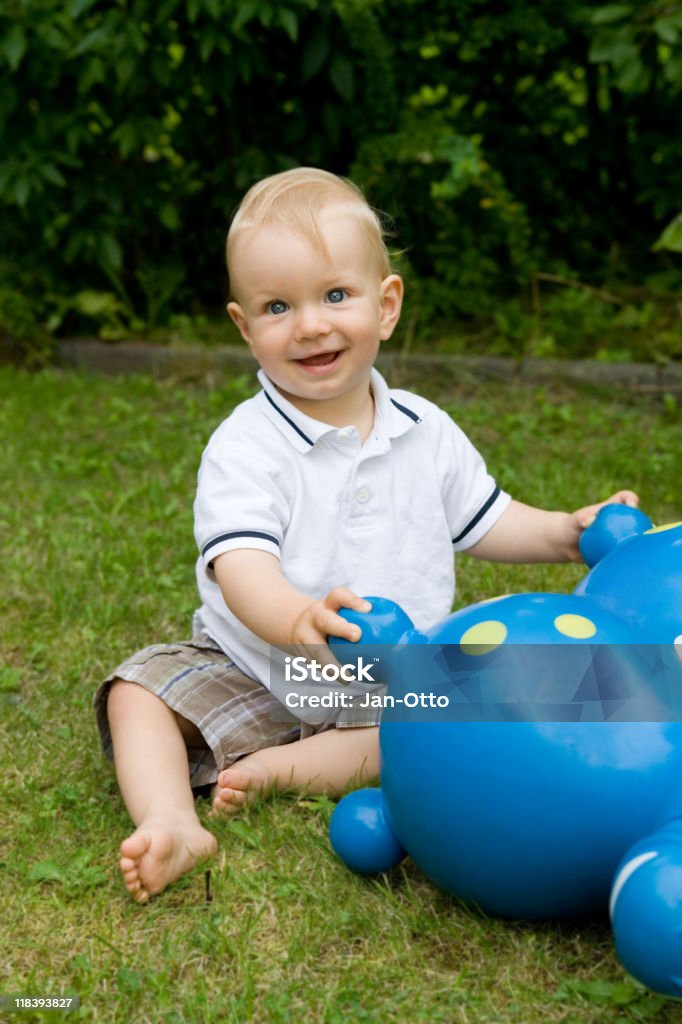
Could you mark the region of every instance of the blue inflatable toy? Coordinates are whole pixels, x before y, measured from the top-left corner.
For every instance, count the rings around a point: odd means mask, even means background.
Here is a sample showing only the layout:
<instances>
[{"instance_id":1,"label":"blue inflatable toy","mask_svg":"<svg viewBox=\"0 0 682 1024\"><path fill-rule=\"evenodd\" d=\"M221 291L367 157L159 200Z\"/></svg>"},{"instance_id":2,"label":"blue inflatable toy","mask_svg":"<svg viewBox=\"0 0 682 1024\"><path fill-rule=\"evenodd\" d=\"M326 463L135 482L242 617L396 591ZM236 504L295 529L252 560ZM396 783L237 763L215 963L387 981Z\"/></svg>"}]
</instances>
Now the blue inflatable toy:
<instances>
[{"instance_id":1,"label":"blue inflatable toy","mask_svg":"<svg viewBox=\"0 0 682 1024\"><path fill-rule=\"evenodd\" d=\"M385 638L380 629L368 629L372 641L392 645L386 656L387 691L380 734L382 790L359 790L340 801L331 822L331 845L350 868L367 873L392 868L404 849L437 885L493 914L518 919L553 919L610 911L617 951L625 967L652 990L682 997L682 523L655 528L643 514L625 516L621 506L607 506L583 536L583 547L594 566L573 594L521 594L495 599L460 610L423 635L405 628L404 612L381 603L380 614L398 625ZM365 631L373 612L354 618Z\"/></svg>"}]
</instances>

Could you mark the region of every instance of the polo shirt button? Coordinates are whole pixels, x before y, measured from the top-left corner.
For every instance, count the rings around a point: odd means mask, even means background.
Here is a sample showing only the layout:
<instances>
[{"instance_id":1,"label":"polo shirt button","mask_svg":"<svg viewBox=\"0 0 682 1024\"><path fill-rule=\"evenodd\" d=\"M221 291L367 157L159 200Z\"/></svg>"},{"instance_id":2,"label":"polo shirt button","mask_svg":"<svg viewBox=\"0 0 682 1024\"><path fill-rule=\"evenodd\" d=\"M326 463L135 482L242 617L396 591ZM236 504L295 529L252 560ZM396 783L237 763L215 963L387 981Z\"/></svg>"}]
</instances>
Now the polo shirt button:
<instances>
[{"instance_id":1,"label":"polo shirt button","mask_svg":"<svg viewBox=\"0 0 682 1024\"><path fill-rule=\"evenodd\" d=\"M360 503L364 503L368 501L370 495L368 489L364 487L360 487L356 492L355 497L356 501Z\"/></svg>"}]
</instances>

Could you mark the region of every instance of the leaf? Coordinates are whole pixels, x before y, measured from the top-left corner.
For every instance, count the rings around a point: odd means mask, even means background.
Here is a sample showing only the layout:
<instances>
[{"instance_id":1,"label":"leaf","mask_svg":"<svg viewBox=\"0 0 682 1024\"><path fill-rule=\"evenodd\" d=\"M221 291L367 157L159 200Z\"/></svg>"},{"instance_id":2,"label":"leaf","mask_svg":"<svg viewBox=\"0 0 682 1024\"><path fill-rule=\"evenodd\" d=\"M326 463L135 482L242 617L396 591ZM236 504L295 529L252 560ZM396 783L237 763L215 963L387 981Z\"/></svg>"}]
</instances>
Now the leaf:
<instances>
[{"instance_id":1,"label":"leaf","mask_svg":"<svg viewBox=\"0 0 682 1024\"><path fill-rule=\"evenodd\" d=\"M611 62L616 65L622 64L632 60L638 60L638 51L632 35L626 28L608 32L604 31L597 33L590 47L588 59L592 62Z\"/></svg>"},{"instance_id":2,"label":"leaf","mask_svg":"<svg viewBox=\"0 0 682 1024\"><path fill-rule=\"evenodd\" d=\"M0 668L0 692L7 692L16 691L19 687L22 675L21 670L16 667L7 665Z\"/></svg>"},{"instance_id":3,"label":"leaf","mask_svg":"<svg viewBox=\"0 0 682 1024\"><path fill-rule=\"evenodd\" d=\"M54 861L42 861L35 864L29 871L27 876L29 882L55 882L64 883L65 877L62 869Z\"/></svg>"},{"instance_id":4,"label":"leaf","mask_svg":"<svg viewBox=\"0 0 682 1024\"><path fill-rule=\"evenodd\" d=\"M99 236L97 243L97 255L101 266L106 269L119 270L122 264L123 256L121 248L117 240L110 233L106 233Z\"/></svg>"},{"instance_id":5,"label":"leaf","mask_svg":"<svg viewBox=\"0 0 682 1024\"><path fill-rule=\"evenodd\" d=\"M35 30L36 34L40 41L47 47L65 55L69 53L72 45L71 40L56 24L48 23L37 23Z\"/></svg>"},{"instance_id":6,"label":"leaf","mask_svg":"<svg viewBox=\"0 0 682 1024\"><path fill-rule=\"evenodd\" d=\"M333 57L331 62L329 71L330 79L337 92L343 100L349 103L353 100L354 94L354 75L353 66L349 58L337 53Z\"/></svg>"},{"instance_id":7,"label":"leaf","mask_svg":"<svg viewBox=\"0 0 682 1024\"><path fill-rule=\"evenodd\" d=\"M14 195L16 203L21 207L25 206L31 191L30 182L25 178L21 178L15 183L14 190Z\"/></svg>"},{"instance_id":8,"label":"leaf","mask_svg":"<svg viewBox=\"0 0 682 1024\"><path fill-rule=\"evenodd\" d=\"M679 34L678 28L673 19L664 17L657 19L654 23L654 30L659 39L665 43L673 45L677 42Z\"/></svg>"},{"instance_id":9,"label":"leaf","mask_svg":"<svg viewBox=\"0 0 682 1024\"><path fill-rule=\"evenodd\" d=\"M117 972L117 980L120 991L127 993L132 993L140 991L142 989L144 978L141 973L122 965Z\"/></svg>"},{"instance_id":10,"label":"leaf","mask_svg":"<svg viewBox=\"0 0 682 1024\"><path fill-rule=\"evenodd\" d=\"M158 214L160 222L167 228L172 231L176 231L180 226L180 217L178 207L174 204L170 202L165 202L160 208Z\"/></svg>"},{"instance_id":11,"label":"leaf","mask_svg":"<svg viewBox=\"0 0 682 1024\"><path fill-rule=\"evenodd\" d=\"M609 4L595 10L590 19L594 25L607 24L623 20L634 12L630 4Z\"/></svg>"},{"instance_id":12,"label":"leaf","mask_svg":"<svg viewBox=\"0 0 682 1024\"><path fill-rule=\"evenodd\" d=\"M666 62L663 69L664 76L667 81L678 88L682 88L682 54L677 54Z\"/></svg>"},{"instance_id":13,"label":"leaf","mask_svg":"<svg viewBox=\"0 0 682 1024\"><path fill-rule=\"evenodd\" d=\"M120 308L120 302L112 292L105 292L88 289L80 292L73 298L72 305L74 310L86 316L96 317L116 313Z\"/></svg>"},{"instance_id":14,"label":"leaf","mask_svg":"<svg viewBox=\"0 0 682 1024\"><path fill-rule=\"evenodd\" d=\"M137 128L135 124L125 120L112 134L112 140L116 142L120 155L125 159L134 151L138 143L138 137Z\"/></svg>"},{"instance_id":15,"label":"leaf","mask_svg":"<svg viewBox=\"0 0 682 1024\"><path fill-rule=\"evenodd\" d=\"M104 26L100 26L87 34L77 45L71 52L71 58L76 57L93 49L100 48L100 44L108 41L109 31L108 27Z\"/></svg>"},{"instance_id":16,"label":"leaf","mask_svg":"<svg viewBox=\"0 0 682 1024\"><path fill-rule=\"evenodd\" d=\"M215 47L215 38L213 34L204 33L201 37L199 48L199 52L200 58L203 63L206 63L210 57Z\"/></svg>"},{"instance_id":17,"label":"leaf","mask_svg":"<svg viewBox=\"0 0 682 1024\"><path fill-rule=\"evenodd\" d=\"M125 86L133 77L137 69L138 63L134 56L130 52L120 57L116 62L116 75L118 82L121 86Z\"/></svg>"},{"instance_id":18,"label":"leaf","mask_svg":"<svg viewBox=\"0 0 682 1024\"><path fill-rule=\"evenodd\" d=\"M663 250L682 253L682 213L679 213L665 229L652 247L652 251L656 252Z\"/></svg>"},{"instance_id":19,"label":"leaf","mask_svg":"<svg viewBox=\"0 0 682 1024\"><path fill-rule=\"evenodd\" d=\"M293 43L298 40L298 22L295 14L292 10L284 8L279 11L279 22Z\"/></svg>"},{"instance_id":20,"label":"leaf","mask_svg":"<svg viewBox=\"0 0 682 1024\"><path fill-rule=\"evenodd\" d=\"M242 820L234 819L229 823L228 828L230 832L238 836L244 844L252 848L256 849L260 848L260 844L252 827Z\"/></svg>"},{"instance_id":21,"label":"leaf","mask_svg":"<svg viewBox=\"0 0 682 1024\"><path fill-rule=\"evenodd\" d=\"M633 59L622 64L618 69L618 73L616 77L616 84L624 93L630 93L645 92L649 85L651 76L639 59Z\"/></svg>"},{"instance_id":22,"label":"leaf","mask_svg":"<svg viewBox=\"0 0 682 1024\"><path fill-rule=\"evenodd\" d=\"M272 25L274 10L268 5L258 8L258 16L262 26L268 28Z\"/></svg>"},{"instance_id":23,"label":"leaf","mask_svg":"<svg viewBox=\"0 0 682 1024\"><path fill-rule=\"evenodd\" d=\"M252 0L245 0L240 5L232 26L234 31L238 31L255 16L257 9L257 3Z\"/></svg>"},{"instance_id":24,"label":"leaf","mask_svg":"<svg viewBox=\"0 0 682 1024\"><path fill-rule=\"evenodd\" d=\"M63 250L63 255L67 264L73 262L87 246L88 242L87 232L75 230L67 236L65 248Z\"/></svg>"},{"instance_id":25,"label":"leaf","mask_svg":"<svg viewBox=\"0 0 682 1024\"><path fill-rule=\"evenodd\" d=\"M80 75L78 82L78 92L83 95L89 93L94 85L101 83L106 81L107 74L107 70L104 63L98 56L94 55L85 62L84 72Z\"/></svg>"},{"instance_id":26,"label":"leaf","mask_svg":"<svg viewBox=\"0 0 682 1024\"><path fill-rule=\"evenodd\" d=\"M26 34L22 26L18 24L14 24L9 30L2 41L1 47L13 72L17 70L25 54L27 47L27 41Z\"/></svg>"},{"instance_id":27,"label":"leaf","mask_svg":"<svg viewBox=\"0 0 682 1024\"><path fill-rule=\"evenodd\" d=\"M646 1020L655 1018L667 1001L666 997L656 995L633 978L622 981L610 981L597 979L592 981L584 982L569 979L561 985L552 998L557 1001L574 1000L576 995L581 996L596 1005L610 1005L614 1007L629 1007L628 1019Z\"/></svg>"},{"instance_id":28,"label":"leaf","mask_svg":"<svg viewBox=\"0 0 682 1024\"><path fill-rule=\"evenodd\" d=\"M323 66L328 57L330 49L330 36L323 24L318 22L310 35L304 43L301 64L302 80L307 81L315 76Z\"/></svg>"},{"instance_id":29,"label":"leaf","mask_svg":"<svg viewBox=\"0 0 682 1024\"><path fill-rule=\"evenodd\" d=\"M71 17L75 20L79 18L81 14L82 14L95 4L98 0L71 0L70 9Z\"/></svg>"},{"instance_id":30,"label":"leaf","mask_svg":"<svg viewBox=\"0 0 682 1024\"><path fill-rule=\"evenodd\" d=\"M62 187L66 186L66 181L57 167L51 163L46 163L41 165L40 172L43 179L52 184Z\"/></svg>"}]
</instances>

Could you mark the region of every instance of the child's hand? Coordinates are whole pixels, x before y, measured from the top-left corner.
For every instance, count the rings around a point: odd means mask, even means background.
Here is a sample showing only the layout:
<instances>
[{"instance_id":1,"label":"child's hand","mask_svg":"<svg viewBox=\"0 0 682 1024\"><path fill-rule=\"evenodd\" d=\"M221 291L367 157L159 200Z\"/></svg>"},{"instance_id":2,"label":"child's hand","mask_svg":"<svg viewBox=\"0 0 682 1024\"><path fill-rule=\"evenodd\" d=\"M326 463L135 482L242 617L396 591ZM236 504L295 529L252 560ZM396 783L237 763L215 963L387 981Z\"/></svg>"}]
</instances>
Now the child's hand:
<instances>
[{"instance_id":1,"label":"child's hand","mask_svg":"<svg viewBox=\"0 0 682 1024\"><path fill-rule=\"evenodd\" d=\"M350 623L335 613L342 608L348 608L360 612L367 612L371 610L371 604L345 587L336 587L324 598L313 602L305 608L294 623L292 639L293 644L326 644L327 636L335 636L354 642L361 638L361 630L357 625Z\"/></svg>"},{"instance_id":2,"label":"child's hand","mask_svg":"<svg viewBox=\"0 0 682 1024\"><path fill-rule=\"evenodd\" d=\"M583 531L593 523L599 510L608 504L621 504L636 508L639 504L639 496L634 492L627 489L617 492L605 501L584 507L569 515L567 523L566 548L568 560L579 562L583 561L579 548L579 540Z\"/></svg>"}]
</instances>

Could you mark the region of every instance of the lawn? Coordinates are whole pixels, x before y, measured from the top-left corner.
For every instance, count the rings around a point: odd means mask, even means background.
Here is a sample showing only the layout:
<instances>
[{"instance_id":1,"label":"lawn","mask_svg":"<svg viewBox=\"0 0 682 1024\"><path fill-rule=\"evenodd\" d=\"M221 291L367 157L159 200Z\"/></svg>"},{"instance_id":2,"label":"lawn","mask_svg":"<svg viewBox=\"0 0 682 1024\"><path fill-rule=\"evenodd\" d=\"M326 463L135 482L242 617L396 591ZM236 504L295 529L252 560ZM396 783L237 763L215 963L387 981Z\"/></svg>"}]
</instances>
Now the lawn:
<instances>
[{"instance_id":1,"label":"lawn","mask_svg":"<svg viewBox=\"0 0 682 1024\"><path fill-rule=\"evenodd\" d=\"M124 655L148 643L186 636L195 600L192 503L199 456L211 431L236 403L255 390L251 377L186 384L141 377L108 379L48 371L33 375L5 368L0 373L0 529L3 539L0 689L2 769L0 993L27 996L77 995L82 1007L66 1020L207 1024L307 1020L332 1024L347 1022L529 1022L680 1021L682 1005L647 992L626 975L615 958L608 924L530 925L493 921L435 889L411 862L373 881L352 875L332 856L325 833L333 805L327 798L282 797L257 804L246 816L213 827L221 849L211 868L210 901L200 869L142 908L130 900L118 878L116 850L130 828L111 768L100 756L91 708L93 687ZM427 393L446 405L485 454L498 482L523 500L549 507L577 507L625 485L636 488L651 519L663 523L682 514L682 452L679 411L674 401L562 387L535 389L423 381ZM510 591L571 589L581 574L580 567L507 567L460 559L458 604ZM7 1019L42 1020L29 1011Z\"/></svg>"}]
</instances>

